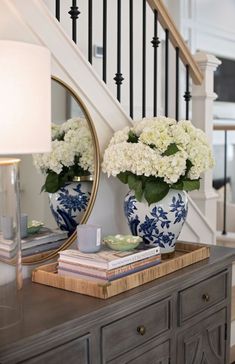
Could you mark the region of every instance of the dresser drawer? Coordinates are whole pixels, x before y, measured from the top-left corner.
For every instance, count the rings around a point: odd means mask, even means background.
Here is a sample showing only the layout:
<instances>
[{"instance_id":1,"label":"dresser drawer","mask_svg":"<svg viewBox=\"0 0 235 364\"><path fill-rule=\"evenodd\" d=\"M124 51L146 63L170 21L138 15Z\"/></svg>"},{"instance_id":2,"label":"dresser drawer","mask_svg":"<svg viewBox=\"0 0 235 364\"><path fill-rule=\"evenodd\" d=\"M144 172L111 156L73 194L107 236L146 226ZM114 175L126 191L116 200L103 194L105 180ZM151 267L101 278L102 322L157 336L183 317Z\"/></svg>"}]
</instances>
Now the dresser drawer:
<instances>
[{"instance_id":1,"label":"dresser drawer","mask_svg":"<svg viewBox=\"0 0 235 364\"><path fill-rule=\"evenodd\" d=\"M69 342L61 345L57 347L39 355L36 357L26 360L20 363L35 364L76 364L74 363L91 364L90 357L90 336L87 335Z\"/></svg>"},{"instance_id":2,"label":"dresser drawer","mask_svg":"<svg viewBox=\"0 0 235 364\"><path fill-rule=\"evenodd\" d=\"M193 316L197 314L223 300L227 297L227 278L226 271L225 271L218 274L188 288L179 292L179 322L180 324L189 319Z\"/></svg>"},{"instance_id":3,"label":"dresser drawer","mask_svg":"<svg viewBox=\"0 0 235 364\"><path fill-rule=\"evenodd\" d=\"M105 362L137 346L142 344L151 338L167 331L170 327L171 304L169 299L165 299L149 306L129 315L102 328L103 357L105 358Z\"/></svg>"},{"instance_id":4,"label":"dresser drawer","mask_svg":"<svg viewBox=\"0 0 235 364\"><path fill-rule=\"evenodd\" d=\"M147 344L145 348L141 352L137 352L136 350L131 351L126 354L111 361L110 360L108 364L153 364L169 364L170 352L170 342L169 340L157 345L152 343L151 347Z\"/></svg>"}]
</instances>

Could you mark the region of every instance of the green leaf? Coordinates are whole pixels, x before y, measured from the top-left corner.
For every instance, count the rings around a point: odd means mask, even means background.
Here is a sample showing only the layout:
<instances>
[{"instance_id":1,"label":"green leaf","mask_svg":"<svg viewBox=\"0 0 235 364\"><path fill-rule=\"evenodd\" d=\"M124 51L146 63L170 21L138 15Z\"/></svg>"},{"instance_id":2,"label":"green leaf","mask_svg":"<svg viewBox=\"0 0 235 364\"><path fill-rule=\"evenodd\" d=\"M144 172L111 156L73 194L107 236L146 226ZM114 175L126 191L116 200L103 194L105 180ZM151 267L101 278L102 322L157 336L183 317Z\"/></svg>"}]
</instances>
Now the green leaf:
<instances>
[{"instance_id":1,"label":"green leaf","mask_svg":"<svg viewBox=\"0 0 235 364\"><path fill-rule=\"evenodd\" d=\"M186 170L185 175L186 177L188 173L193 165L191 161L188 159L186 161Z\"/></svg>"},{"instance_id":2,"label":"green leaf","mask_svg":"<svg viewBox=\"0 0 235 364\"><path fill-rule=\"evenodd\" d=\"M135 196L138 201L142 201L143 191L142 176L137 176L131 173L128 176L128 184L129 188L135 192Z\"/></svg>"},{"instance_id":3,"label":"green leaf","mask_svg":"<svg viewBox=\"0 0 235 364\"><path fill-rule=\"evenodd\" d=\"M128 139L127 142L132 143L138 143L138 141L139 137L132 131L130 130L128 135Z\"/></svg>"},{"instance_id":4,"label":"green leaf","mask_svg":"<svg viewBox=\"0 0 235 364\"><path fill-rule=\"evenodd\" d=\"M90 174L91 173L87 170L83 169L80 165L80 156L75 156L74 161L74 165L70 166L68 169L69 174L68 177L71 181L74 177L79 176L86 176ZM68 167L64 167L66 168ZM66 169L65 170L66 173Z\"/></svg>"},{"instance_id":5,"label":"green leaf","mask_svg":"<svg viewBox=\"0 0 235 364\"><path fill-rule=\"evenodd\" d=\"M129 172L125 171L127 172L120 172L117 176L117 177L122 183L127 184L128 182L128 178Z\"/></svg>"},{"instance_id":6,"label":"green leaf","mask_svg":"<svg viewBox=\"0 0 235 364\"><path fill-rule=\"evenodd\" d=\"M59 175L58 175L54 172L49 172L49 173L46 178L45 185L45 191L50 193L54 193L55 192L60 188L59 179Z\"/></svg>"},{"instance_id":7,"label":"green leaf","mask_svg":"<svg viewBox=\"0 0 235 364\"><path fill-rule=\"evenodd\" d=\"M187 191L198 190L200 187L200 181L199 179L195 180L192 180L187 179L183 180L183 190Z\"/></svg>"},{"instance_id":8,"label":"green leaf","mask_svg":"<svg viewBox=\"0 0 235 364\"><path fill-rule=\"evenodd\" d=\"M138 201L141 202L143 195L144 190L143 189L142 181L140 180L139 180L135 187L135 196Z\"/></svg>"},{"instance_id":9,"label":"green leaf","mask_svg":"<svg viewBox=\"0 0 235 364\"><path fill-rule=\"evenodd\" d=\"M138 180L138 176L135 175L131 173L128 175L128 185L131 190L134 190L135 188L135 186Z\"/></svg>"},{"instance_id":10,"label":"green leaf","mask_svg":"<svg viewBox=\"0 0 235 364\"><path fill-rule=\"evenodd\" d=\"M64 140L65 132L63 134L59 135L56 139L56 140L63 141Z\"/></svg>"},{"instance_id":11,"label":"green leaf","mask_svg":"<svg viewBox=\"0 0 235 364\"><path fill-rule=\"evenodd\" d=\"M62 174L64 175L59 175L58 183L59 187L60 188L64 186L66 182L71 181L73 180L74 176L73 174L72 176L68 174L70 173L68 172L66 173Z\"/></svg>"},{"instance_id":12,"label":"green leaf","mask_svg":"<svg viewBox=\"0 0 235 364\"><path fill-rule=\"evenodd\" d=\"M179 151L179 149L175 143L173 143L169 145L167 149L162 155L165 156L170 156L174 154Z\"/></svg>"},{"instance_id":13,"label":"green leaf","mask_svg":"<svg viewBox=\"0 0 235 364\"><path fill-rule=\"evenodd\" d=\"M145 185L145 198L150 206L151 202L152 203L158 202L166 196L169 190L169 188L168 184L163 181L159 180L154 181L156 182L151 181L147 181Z\"/></svg>"},{"instance_id":14,"label":"green leaf","mask_svg":"<svg viewBox=\"0 0 235 364\"><path fill-rule=\"evenodd\" d=\"M184 189L183 182L182 180L178 180L177 182L171 185L172 190L173 189L182 190Z\"/></svg>"}]
</instances>

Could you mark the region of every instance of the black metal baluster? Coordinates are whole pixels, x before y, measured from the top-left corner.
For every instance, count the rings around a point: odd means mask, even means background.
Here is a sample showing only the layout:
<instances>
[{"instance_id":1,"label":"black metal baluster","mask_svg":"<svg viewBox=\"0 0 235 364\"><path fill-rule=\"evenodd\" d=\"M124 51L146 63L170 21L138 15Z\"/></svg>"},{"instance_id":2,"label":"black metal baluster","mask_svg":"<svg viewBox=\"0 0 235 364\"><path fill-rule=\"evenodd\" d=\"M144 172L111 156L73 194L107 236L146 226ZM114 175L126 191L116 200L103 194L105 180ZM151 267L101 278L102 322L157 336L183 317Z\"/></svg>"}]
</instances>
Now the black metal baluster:
<instances>
[{"instance_id":1,"label":"black metal baluster","mask_svg":"<svg viewBox=\"0 0 235 364\"><path fill-rule=\"evenodd\" d=\"M77 20L80 13L79 9L78 11L77 0L73 0L72 2L72 6L70 8L71 10L67 13L69 13L72 20L72 38L75 43L77 43Z\"/></svg>"},{"instance_id":2,"label":"black metal baluster","mask_svg":"<svg viewBox=\"0 0 235 364\"><path fill-rule=\"evenodd\" d=\"M107 0L103 0L103 62L102 66L103 70L102 69L103 76L103 80L106 84L107 80Z\"/></svg>"},{"instance_id":3,"label":"black metal baluster","mask_svg":"<svg viewBox=\"0 0 235 364\"><path fill-rule=\"evenodd\" d=\"M130 81L130 117L133 118L133 97L134 99L133 90L133 0L130 0L129 3L129 40L130 44L129 53L129 59L130 65L129 63Z\"/></svg>"},{"instance_id":4,"label":"black metal baluster","mask_svg":"<svg viewBox=\"0 0 235 364\"><path fill-rule=\"evenodd\" d=\"M175 117L178 122L179 118L179 49L180 48L176 47L176 78L176 82L175 99Z\"/></svg>"},{"instance_id":5,"label":"black metal baluster","mask_svg":"<svg viewBox=\"0 0 235 364\"><path fill-rule=\"evenodd\" d=\"M92 29L93 23L92 25L93 15L93 4L92 0L89 0L88 7L88 60L92 65Z\"/></svg>"},{"instance_id":6,"label":"black metal baluster","mask_svg":"<svg viewBox=\"0 0 235 364\"><path fill-rule=\"evenodd\" d=\"M184 97L186 104L186 120L190 119L189 118L189 102L191 98L191 94L189 90L189 65L186 65L186 90L184 96Z\"/></svg>"},{"instance_id":7,"label":"black metal baluster","mask_svg":"<svg viewBox=\"0 0 235 364\"><path fill-rule=\"evenodd\" d=\"M143 28L142 33L143 34L142 41L142 49L143 47L142 56L142 117L144 118L146 115L146 0L143 0L143 19L142 24Z\"/></svg>"},{"instance_id":8,"label":"black metal baluster","mask_svg":"<svg viewBox=\"0 0 235 364\"><path fill-rule=\"evenodd\" d=\"M117 98L120 103L121 100L121 89L122 81L125 79L122 77L121 68L121 0L117 0L117 72L115 75L114 79L116 83L117 87Z\"/></svg>"},{"instance_id":9,"label":"black metal baluster","mask_svg":"<svg viewBox=\"0 0 235 364\"><path fill-rule=\"evenodd\" d=\"M154 10L154 35L151 42L154 49L154 62L153 66L154 70L154 78L153 83L154 81L153 90L154 88L153 97L153 116L156 117L157 115L157 68L158 64L157 51L160 41L158 35L158 14L157 10Z\"/></svg>"},{"instance_id":10,"label":"black metal baluster","mask_svg":"<svg viewBox=\"0 0 235 364\"><path fill-rule=\"evenodd\" d=\"M227 180L227 130L225 130L224 139L224 199L223 204L224 202L223 220L223 228L222 235L226 235L227 234L226 227L226 216L227 212L226 208L227 196L227 190L226 186Z\"/></svg>"},{"instance_id":11,"label":"black metal baluster","mask_svg":"<svg viewBox=\"0 0 235 364\"><path fill-rule=\"evenodd\" d=\"M56 0L55 7L55 12L57 20L60 21L60 0Z\"/></svg>"},{"instance_id":12,"label":"black metal baluster","mask_svg":"<svg viewBox=\"0 0 235 364\"><path fill-rule=\"evenodd\" d=\"M168 88L169 70L169 30L167 29L165 29L165 114L166 118L168 115Z\"/></svg>"}]
</instances>

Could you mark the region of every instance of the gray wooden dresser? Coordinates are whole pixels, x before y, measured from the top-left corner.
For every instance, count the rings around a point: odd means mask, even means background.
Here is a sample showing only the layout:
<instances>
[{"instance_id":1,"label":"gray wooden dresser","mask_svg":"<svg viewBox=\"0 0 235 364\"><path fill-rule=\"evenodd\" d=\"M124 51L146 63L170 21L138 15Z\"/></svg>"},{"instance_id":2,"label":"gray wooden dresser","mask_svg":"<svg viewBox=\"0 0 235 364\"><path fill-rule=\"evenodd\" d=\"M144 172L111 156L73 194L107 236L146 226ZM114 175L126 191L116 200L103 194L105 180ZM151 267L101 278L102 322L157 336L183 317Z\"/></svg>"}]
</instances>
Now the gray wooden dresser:
<instances>
[{"instance_id":1,"label":"gray wooden dresser","mask_svg":"<svg viewBox=\"0 0 235 364\"><path fill-rule=\"evenodd\" d=\"M216 364L229 363L230 330L231 270L232 261L235 260L235 250L219 247L211 247L211 258L190 266L179 271L107 300L102 300L33 283L26 281L23 290L23 318L20 324L7 330L0 330L0 363L91 364L122 364L126 363L131 364Z\"/></svg>"}]
</instances>

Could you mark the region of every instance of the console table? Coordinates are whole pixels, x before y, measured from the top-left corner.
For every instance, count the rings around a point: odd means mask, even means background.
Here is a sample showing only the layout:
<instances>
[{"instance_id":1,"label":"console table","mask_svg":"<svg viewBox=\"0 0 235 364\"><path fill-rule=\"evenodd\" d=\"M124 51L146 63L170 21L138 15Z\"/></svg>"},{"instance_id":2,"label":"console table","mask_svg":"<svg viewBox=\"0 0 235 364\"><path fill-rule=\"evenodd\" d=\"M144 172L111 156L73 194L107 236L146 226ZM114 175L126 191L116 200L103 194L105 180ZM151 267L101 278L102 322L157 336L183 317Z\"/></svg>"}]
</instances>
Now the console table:
<instances>
[{"instance_id":1,"label":"console table","mask_svg":"<svg viewBox=\"0 0 235 364\"><path fill-rule=\"evenodd\" d=\"M235 249L216 247L211 247L211 254L210 258L107 300L98 299L37 284L26 280L23 289L23 318L20 324L6 330L0 330L0 363L72 364L76 363L83 364L167 364L171 363L184 364L201 363L216 364L229 363L230 336L231 274L232 261L235 260Z\"/></svg>"}]
</instances>

